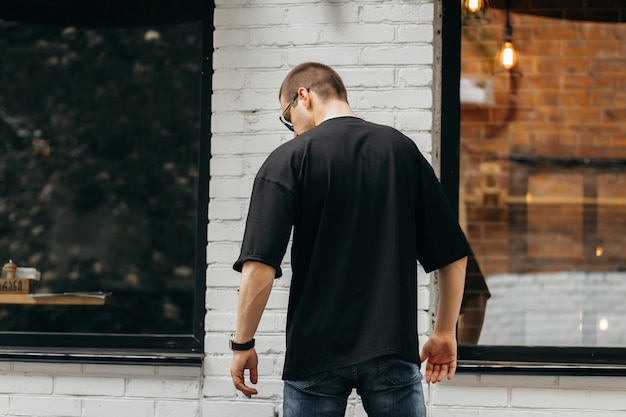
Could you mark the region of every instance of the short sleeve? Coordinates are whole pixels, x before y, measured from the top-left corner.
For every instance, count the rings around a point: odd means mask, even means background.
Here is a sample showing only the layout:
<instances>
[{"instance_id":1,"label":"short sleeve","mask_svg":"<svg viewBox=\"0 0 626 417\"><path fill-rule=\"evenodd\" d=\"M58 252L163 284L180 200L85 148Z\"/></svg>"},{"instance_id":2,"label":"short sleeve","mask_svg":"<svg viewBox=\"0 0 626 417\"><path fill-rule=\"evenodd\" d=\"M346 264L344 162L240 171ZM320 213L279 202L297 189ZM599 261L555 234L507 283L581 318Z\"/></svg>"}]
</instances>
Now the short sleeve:
<instances>
[{"instance_id":1,"label":"short sleeve","mask_svg":"<svg viewBox=\"0 0 626 417\"><path fill-rule=\"evenodd\" d=\"M419 187L417 198L416 214L417 258L426 272L441 268L457 260L470 254L470 247L460 226L456 215L430 165L424 159L420 171Z\"/></svg>"},{"instance_id":2,"label":"short sleeve","mask_svg":"<svg viewBox=\"0 0 626 417\"><path fill-rule=\"evenodd\" d=\"M280 266L286 250L295 216L295 203L294 196L282 185L266 179L257 177L254 183L242 246L240 255L233 267L236 271L241 272L244 262L250 260L262 262L276 269L276 278L282 276L282 270Z\"/></svg>"}]
</instances>

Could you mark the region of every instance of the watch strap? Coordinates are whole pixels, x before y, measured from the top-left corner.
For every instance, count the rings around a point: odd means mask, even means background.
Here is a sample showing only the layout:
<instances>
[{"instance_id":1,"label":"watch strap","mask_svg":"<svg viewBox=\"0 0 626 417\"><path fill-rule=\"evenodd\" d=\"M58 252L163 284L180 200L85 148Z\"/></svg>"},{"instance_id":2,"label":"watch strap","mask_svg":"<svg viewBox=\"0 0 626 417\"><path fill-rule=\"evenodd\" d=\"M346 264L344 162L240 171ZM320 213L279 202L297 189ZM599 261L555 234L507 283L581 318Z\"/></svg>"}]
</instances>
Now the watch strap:
<instances>
[{"instance_id":1,"label":"watch strap","mask_svg":"<svg viewBox=\"0 0 626 417\"><path fill-rule=\"evenodd\" d=\"M230 349L234 351L244 351L252 349L255 345L255 340L254 338L249 341L245 343L236 343L234 340L234 334L230 336L229 343Z\"/></svg>"}]
</instances>

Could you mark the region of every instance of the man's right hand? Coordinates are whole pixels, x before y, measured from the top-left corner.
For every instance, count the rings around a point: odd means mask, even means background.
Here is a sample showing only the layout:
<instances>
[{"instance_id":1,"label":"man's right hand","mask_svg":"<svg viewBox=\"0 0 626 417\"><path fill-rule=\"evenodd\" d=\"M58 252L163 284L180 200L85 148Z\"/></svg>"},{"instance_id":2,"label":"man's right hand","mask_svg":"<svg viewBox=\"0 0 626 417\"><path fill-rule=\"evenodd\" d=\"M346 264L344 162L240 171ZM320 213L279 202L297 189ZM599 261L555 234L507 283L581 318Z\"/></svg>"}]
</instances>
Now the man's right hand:
<instances>
[{"instance_id":1,"label":"man's right hand","mask_svg":"<svg viewBox=\"0 0 626 417\"><path fill-rule=\"evenodd\" d=\"M420 356L422 362L426 361L426 365L424 378L426 383L435 383L443 381L446 377L449 381L454 375L457 368L457 341L454 333L449 334L434 332L424 345Z\"/></svg>"}]
</instances>

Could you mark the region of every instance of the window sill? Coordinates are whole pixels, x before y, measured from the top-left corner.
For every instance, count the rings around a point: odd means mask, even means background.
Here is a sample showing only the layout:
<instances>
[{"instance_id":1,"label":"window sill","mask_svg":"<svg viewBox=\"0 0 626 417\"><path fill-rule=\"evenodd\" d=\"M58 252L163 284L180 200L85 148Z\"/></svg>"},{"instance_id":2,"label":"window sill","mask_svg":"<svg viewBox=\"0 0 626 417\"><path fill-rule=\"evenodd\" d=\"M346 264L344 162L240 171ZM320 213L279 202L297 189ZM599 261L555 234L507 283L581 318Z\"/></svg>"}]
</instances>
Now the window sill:
<instances>
[{"instance_id":1,"label":"window sill","mask_svg":"<svg viewBox=\"0 0 626 417\"><path fill-rule=\"evenodd\" d=\"M24 348L0 348L0 361L41 362L51 363L58 362L70 362L94 364L139 365L184 366L200 366L204 357L204 353L141 350L87 349L48 348L44 349Z\"/></svg>"},{"instance_id":2,"label":"window sill","mask_svg":"<svg viewBox=\"0 0 626 417\"><path fill-rule=\"evenodd\" d=\"M459 346L459 358L457 372L466 373L484 373L546 375L619 376L626 376L626 349L622 348L568 347L516 346Z\"/></svg>"}]
</instances>

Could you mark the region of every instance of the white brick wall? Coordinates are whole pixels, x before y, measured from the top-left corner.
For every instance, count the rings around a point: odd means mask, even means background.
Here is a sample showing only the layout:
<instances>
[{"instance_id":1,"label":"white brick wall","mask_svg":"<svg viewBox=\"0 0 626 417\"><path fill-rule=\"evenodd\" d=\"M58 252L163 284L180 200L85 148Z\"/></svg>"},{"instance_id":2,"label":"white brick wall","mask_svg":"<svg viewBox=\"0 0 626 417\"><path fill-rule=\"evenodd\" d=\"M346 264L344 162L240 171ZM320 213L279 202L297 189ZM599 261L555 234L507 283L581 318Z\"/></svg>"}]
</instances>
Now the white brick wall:
<instances>
[{"instance_id":1,"label":"white brick wall","mask_svg":"<svg viewBox=\"0 0 626 417\"><path fill-rule=\"evenodd\" d=\"M434 85L435 30L436 0L216 0L213 90L212 141L207 285L206 356L203 368L0 362L0 417L14 416L89 417L234 417L238 416L273 417L281 415L281 374L284 346L285 310L290 277L289 264L285 263L285 276L277 281L257 336L260 361L259 396L249 401L237 395L228 377L230 356L226 342L235 325L236 291L239 281L231 266L238 253L254 174L269 152L291 137L278 120L277 88L290 68L304 61L317 60L334 66L343 77L349 90L349 99L356 112L365 119L396 126L412 137L427 156L437 146ZM626 378L510 376L460 374L451 382L425 388L431 417L614 417L626 415ZM419 272L419 302L423 309L431 308L431 275ZM366 417L357 396L350 398L347 417ZM419 312L419 327L428 333L432 314L426 310Z\"/></svg>"},{"instance_id":2,"label":"white brick wall","mask_svg":"<svg viewBox=\"0 0 626 417\"><path fill-rule=\"evenodd\" d=\"M101 417L166 417L200 416L200 406L202 371L197 367L124 366L118 365L94 365L70 363L64 364L26 363L3 363L0 369L0 416Z\"/></svg>"},{"instance_id":3,"label":"white brick wall","mask_svg":"<svg viewBox=\"0 0 626 417\"><path fill-rule=\"evenodd\" d=\"M281 414L282 383L281 379L285 320L290 274L288 254L284 263L285 277L277 280L257 334L257 343L260 359L259 395L252 401L239 397L230 385L228 374L230 357L225 341L234 328L238 277L229 270L239 251L253 178L266 156L281 143L290 139L291 135L279 121L278 88L289 69L303 61L319 61L333 66L342 76L349 92L349 100L356 113L365 119L396 126L414 139L423 152L430 153L433 137L433 61L434 5L432 1L296 1L274 0L238 1L222 0L216 2L215 33L212 160L207 293L207 354L205 365L204 410L212 408L212 415L248 415L246 410L253 408L255 416ZM421 273L419 300L425 310L430 304L430 276ZM366 416L358 399L355 395L350 401L347 416ZM431 319L427 311L422 311L419 320L422 331L429 331Z\"/></svg>"},{"instance_id":4,"label":"white brick wall","mask_svg":"<svg viewBox=\"0 0 626 417\"><path fill-rule=\"evenodd\" d=\"M433 417L580 417L584 416L603 417L623 417L626 413L626 379L618 377L541 376L485 375L458 374L453 381L431 387Z\"/></svg>"}]
</instances>

